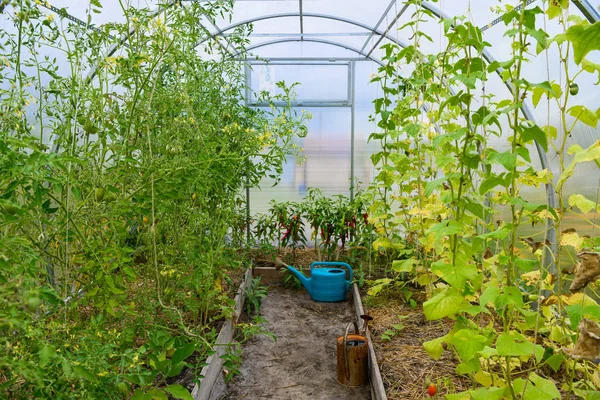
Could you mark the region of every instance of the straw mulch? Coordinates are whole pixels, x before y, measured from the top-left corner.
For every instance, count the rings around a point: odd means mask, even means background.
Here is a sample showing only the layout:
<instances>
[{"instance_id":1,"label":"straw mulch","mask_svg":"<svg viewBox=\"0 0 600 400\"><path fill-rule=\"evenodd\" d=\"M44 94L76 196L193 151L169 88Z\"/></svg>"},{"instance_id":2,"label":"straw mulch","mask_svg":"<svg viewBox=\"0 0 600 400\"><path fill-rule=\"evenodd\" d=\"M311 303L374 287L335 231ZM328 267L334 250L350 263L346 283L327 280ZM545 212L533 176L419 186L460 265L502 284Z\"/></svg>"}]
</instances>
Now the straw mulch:
<instances>
[{"instance_id":1,"label":"straw mulch","mask_svg":"<svg viewBox=\"0 0 600 400\"><path fill-rule=\"evenodd\" d=\"M371 331L380 368L388 399L393 400L423 399L430 398L427 394L428 383L436 383L438 398L443 398L443 394L459 392L470 388L470 382L467 378L458 376L454 371L458 362L450 352L444 352L441 358L435 362L425 351L421 343L444 335L452 328L452 321L426 321L421 305L423 299L416 299L419 305L414 309L404 301L402 293L381 295L374 299L368 300L366 306L366 312L373 317ZM389 341L383 340L381 336L386 330L393 330L396 324L404 325ZM419 296L416 292L414 296Z\"/></svg>"}]
</instances>

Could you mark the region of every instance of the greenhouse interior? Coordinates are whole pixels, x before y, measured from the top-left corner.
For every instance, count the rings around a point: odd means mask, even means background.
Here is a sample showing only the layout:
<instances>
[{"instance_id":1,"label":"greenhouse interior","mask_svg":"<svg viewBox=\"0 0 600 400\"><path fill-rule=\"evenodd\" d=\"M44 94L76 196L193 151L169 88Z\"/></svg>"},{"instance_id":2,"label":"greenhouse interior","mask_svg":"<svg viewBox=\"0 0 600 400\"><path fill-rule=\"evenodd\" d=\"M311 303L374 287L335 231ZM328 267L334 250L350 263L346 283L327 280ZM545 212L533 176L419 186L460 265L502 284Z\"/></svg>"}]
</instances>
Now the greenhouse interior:
<instances>
[{"instance_id":1,"label":"greenhouse interior","mask_svg":"<svg viewBox=\"0 0 600 400\"><path fill-rule=\"evenodd\" d=\"M396 399L501 400L600 399L600 0L0 0L0 399Z\"/></svg>"}]
</instances>

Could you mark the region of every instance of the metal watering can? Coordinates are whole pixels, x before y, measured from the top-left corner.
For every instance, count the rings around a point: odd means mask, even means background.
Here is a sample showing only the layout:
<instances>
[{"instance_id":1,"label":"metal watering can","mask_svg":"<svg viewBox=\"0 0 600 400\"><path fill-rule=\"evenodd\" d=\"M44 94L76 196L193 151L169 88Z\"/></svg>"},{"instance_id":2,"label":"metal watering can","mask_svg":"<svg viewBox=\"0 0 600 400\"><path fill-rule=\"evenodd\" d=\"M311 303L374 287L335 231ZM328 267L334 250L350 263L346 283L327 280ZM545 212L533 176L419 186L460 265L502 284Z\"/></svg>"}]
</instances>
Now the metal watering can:
<instances>
[{"instance_id":1,"label":"metal watering can","mask_svg":"<svg viewBox=\"0 0 600 400\"><path fill-rule=\"evenodd\" d=\"M364 329L362 333L359 333L358 324L354 321L349 323L346 328L344 335L337 338L336 342L337 348L337 379L340 384L352 387L362 386L368 383L369 376L368 372L369 360L368 340L367 336L368 328L368 322L374 318L367 315L360 315L364 322ZM354 324L355 334L349 334L349 329Z\"/></svg>"},{"instance_id":2,"label":"metal watering can","mask_svg":"<svg viewBox=\"0 0 600 400\"><path fill-rule=\"evenodd\" d=\"M285 264L278 258L276 262L278 269L284 267L294 274L301 282L304 287L309 293L312 299L316 301L327 302L334 302L345 301L347 293L353 278L353 270L349 264L342 262L314 262L310 265L311 277L309 278L293 267ZM349 269L349 280L346 280L346 275L344 270L338 267L343 267ZM314 268L317 266L330 266L339 268Z\"/></svg>"}]
</instances>

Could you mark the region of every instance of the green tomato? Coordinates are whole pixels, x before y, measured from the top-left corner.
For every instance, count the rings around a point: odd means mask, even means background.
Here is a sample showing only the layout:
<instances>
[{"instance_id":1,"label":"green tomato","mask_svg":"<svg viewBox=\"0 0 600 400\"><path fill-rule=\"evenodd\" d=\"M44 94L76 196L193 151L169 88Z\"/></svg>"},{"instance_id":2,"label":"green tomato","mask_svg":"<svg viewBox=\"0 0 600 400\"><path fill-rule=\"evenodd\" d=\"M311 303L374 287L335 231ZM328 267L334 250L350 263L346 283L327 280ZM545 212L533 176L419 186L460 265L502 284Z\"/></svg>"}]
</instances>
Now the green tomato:
<instances>
[{"instance_id":1,"label":"green tomato","mask_svg":"<svg viewBox=\"0 0 600 400\"><path fill-rule=\"evenodd\" d=\"M94 134L98 132L98 129L91 120L88 120L83 124L83 128L86 133L90 134Z\"/></svg>"},{"instance_id":2,"label":"green tomato","mask_svg":"<svg viewBox=\"0 0 600 400\"><path fill-rule=\"evenodd\" d=\"M528 296L530 301L537 301L539 298L539 296L537 295L530 295Z\"/></svg>"},{"instance_id":3,"label":"green tomato","mask_svg":"<svg viewBox=\"0 0 600 400\"><path fill-rule=\"evenodd\" d=\"M572 96L573 96L577 95L579 91L579 87L578 84L575 83L571 83L570 88L569 86L569 91Z\"/></svg>"},{"instance_id":4,"label":"green tomato","mask_svg":"<svg viewBox=\"0 0 600 400\"><path fill-rule=\"evenodd\" d=\"M37 310L39 307L41 303L41 301L39 297L35 296L30 296L32 297L28 297L26 303L28 309L33 312Z\"/></svg>"},{"instance_id":5,"label":"green tomato","mask_svg":"<svg viewBox=\"0 0 600 400\"><path fill-rule=\"evenodd\" d=\"M105 189L101 187L95 189L95 198L97 202L101 202L104 198L105 193Z\"/></svg>"}]
</instances>

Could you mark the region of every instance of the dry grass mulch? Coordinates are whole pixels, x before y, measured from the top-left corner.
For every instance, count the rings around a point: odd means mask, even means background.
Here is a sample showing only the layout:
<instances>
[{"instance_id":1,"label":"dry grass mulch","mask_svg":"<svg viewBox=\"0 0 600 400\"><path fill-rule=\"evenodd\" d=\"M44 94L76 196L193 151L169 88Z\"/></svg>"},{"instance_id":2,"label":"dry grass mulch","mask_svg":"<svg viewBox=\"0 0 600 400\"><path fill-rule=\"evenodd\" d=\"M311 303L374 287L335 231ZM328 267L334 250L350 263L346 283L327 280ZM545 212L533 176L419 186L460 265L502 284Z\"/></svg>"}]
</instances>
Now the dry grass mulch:
<instances>
[{"instance_id":1,"label":"dry grass mulch","mask_svg":"<svg viewBox=\"0 0 600 400\"><path fill-rule=\"evenodd\" d=\"M452 321L427 321L424 316L421 304L424 298L418 298L424 294L415 292L413 297L418 303L415 309L405 301L402 293L384 293L372 299L368 299L365 304L366 312L374 318L371 324L371 332L378 360L388 399L393 400L428 399L427 388L429 383L436 384L438 396L442 399L444 394L460 392L471 388L471 383L468 378L456 375L455 368L459 361L449 352L444 352L439 360L433 360L425 351L422 344L427 341L443 336L452 328ZM395 332L389 340L385 340L382 336L388 330ZM400 325L401 329L395 329L393 325Z\"/></svg>"}]
</instances>

